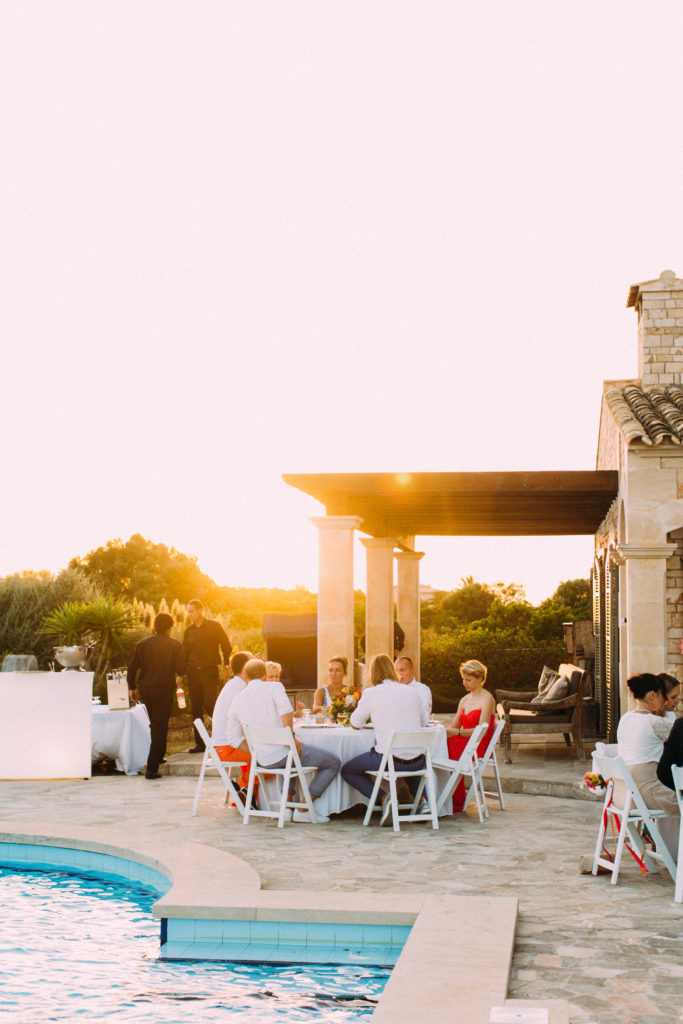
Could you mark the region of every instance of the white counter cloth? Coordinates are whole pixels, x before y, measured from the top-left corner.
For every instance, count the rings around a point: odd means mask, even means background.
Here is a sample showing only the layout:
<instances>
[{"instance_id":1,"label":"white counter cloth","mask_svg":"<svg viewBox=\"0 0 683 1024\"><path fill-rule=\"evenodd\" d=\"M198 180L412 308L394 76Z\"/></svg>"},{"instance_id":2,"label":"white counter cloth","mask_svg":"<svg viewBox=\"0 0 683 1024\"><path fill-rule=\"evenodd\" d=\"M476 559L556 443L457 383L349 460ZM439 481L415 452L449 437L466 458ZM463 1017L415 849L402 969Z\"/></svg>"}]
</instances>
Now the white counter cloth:
<instances>
[{"instance_id":1,"label":"white counter cloth","mask_svg":"<svg viewBox=\"0 0 683 1024\"><path fill-rule=\"evenodd\" d=\"M295 725L295 734L301 743L320 748L332 753L339 758L342 764L354 757L370 749L374 744L375 737L374 730L365 728L357 730L350 727L338 726L331 727L327 726L313 727ZM345 782L340 773L315 803L316 809L323 815L337 813L365 800L360 793ZM446 734L443 725L429 726L439 730L439 739L433 758L444 759L448 757ZM437 794L447 781L448 773L435 771ZM443 812L450 813L450 807Z\"/></svg>"},{"instance_id":2,"label":"white counter cloth","mask_svg":"<svg viewBox=\"0 0 683 1024\"><path fill-rule=\"evenodd\" d=\"M114 758L118 770L123 771L128 775L136 775L147 760L151 739L148 713L144 704L137 704L130 709L110 710L108 706L92 706L92 739L91 746L93 763L102 757Z\"/></svg>"}]
</instances>

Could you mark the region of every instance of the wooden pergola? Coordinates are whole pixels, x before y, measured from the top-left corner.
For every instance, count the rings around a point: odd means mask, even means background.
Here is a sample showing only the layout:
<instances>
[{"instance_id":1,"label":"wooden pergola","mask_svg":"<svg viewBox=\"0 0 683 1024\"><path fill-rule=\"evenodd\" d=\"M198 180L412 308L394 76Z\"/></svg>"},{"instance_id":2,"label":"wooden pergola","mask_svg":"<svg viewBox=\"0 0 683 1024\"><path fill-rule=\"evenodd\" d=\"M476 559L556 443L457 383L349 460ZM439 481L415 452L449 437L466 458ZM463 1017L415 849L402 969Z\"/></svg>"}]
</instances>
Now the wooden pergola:
<instances>
[{"instance_id":1,"label":"wooden pergola","mask_svg":"<svg viewBox=\"0 0 683 1024\"><path fill-rule=\"evenodd\" d=\"M592 535L598 530L618 492L617 471L532 471L528 472L284 474L285 482L322 502L327 515L312 519L319 531L318 630L318 677L322 679L329 657L338 652L353 658L353 540L355 529L369 535L361 541L367 550L366 618L366 655L392 652L393 645L394 598L393 563L396 558L398 570L397 604L398 618L406 635L406 650L419 672L419 561L423 554L415 550L415 537L431 535L490 536Z\"/></svg>"}]
</instances>

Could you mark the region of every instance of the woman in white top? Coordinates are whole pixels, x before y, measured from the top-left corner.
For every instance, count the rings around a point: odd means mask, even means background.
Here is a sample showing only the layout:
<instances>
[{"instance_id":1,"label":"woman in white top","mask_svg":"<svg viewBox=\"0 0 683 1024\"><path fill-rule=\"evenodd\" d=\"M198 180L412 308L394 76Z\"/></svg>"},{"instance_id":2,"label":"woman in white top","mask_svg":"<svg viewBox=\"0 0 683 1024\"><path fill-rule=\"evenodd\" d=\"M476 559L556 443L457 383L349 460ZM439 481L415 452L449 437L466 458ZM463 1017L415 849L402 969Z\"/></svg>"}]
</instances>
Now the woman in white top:
<instances>
[{"instance_id":1,"label":"woman in white top","mask_svg":"<svg viewBox=\"0 0 683 1024\"><path fill-rule=\"evenodd\" d=\"M657 776L657 766L662 753L664 739L668 738L672 723L659 715L664 706L666 698L663 681L651 673L642 673L627 679L627 685L634 699L635 708L625 713L620 720L617 732L618 756L624 759L645 803L649 808L664 810L669 818L660 820L659 824L664 840L676 860L679 824L679 811L675 793L660 782ZM617 803L621 800L623 792L617 783L615 787L615 799Z\"/></svg>"}]
</instances>

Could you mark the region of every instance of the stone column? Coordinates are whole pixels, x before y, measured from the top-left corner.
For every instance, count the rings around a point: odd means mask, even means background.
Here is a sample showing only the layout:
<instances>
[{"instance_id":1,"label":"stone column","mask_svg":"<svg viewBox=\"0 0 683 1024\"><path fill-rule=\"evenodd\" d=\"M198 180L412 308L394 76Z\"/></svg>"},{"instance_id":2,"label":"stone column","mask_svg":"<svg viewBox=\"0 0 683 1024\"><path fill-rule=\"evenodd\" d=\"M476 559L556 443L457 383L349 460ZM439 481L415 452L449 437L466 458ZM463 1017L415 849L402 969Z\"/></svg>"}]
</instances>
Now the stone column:
<instances>
[{"instance_id":1,"label":"stone column","mask_svg":"<svg viewBox=\"0 0 683 1024\"><path fill-rule=\"evenodd\" d=\"M420 606L419 583L419 562L424 556L423 552L403 551L396 553L397 567L397 619L405 634L405 644L402 655L412 658L416 679L420 680Z\"/></svg>"},{"instance_id":2,"label":"stone column","mask_svg":"<svg viewBox=\"0 0 683 1024\"><path fill-rule=\"evenodd\" d=\"M642 671L656 673L665 670L667 665L666 598L666 579L667 559L676 549L676 544L641 544L629 543L617 547L618 556L624 559L626 607L622 607L619 612L620 619L626 619L625 628L622 635L626 642L620 653L622 662L626 659L625 672L620 673L622 680ZM620 696L622 711L629 706L629 691L623 686Z\"/></svg>"},{"instance_id":3,"label":"stone column","mask_svg":"<svg viewBox=\"0 0 683 1024\"><path fill-rule=\"evenodd\" d=\"M365 662L367 666L374 655L386 654L393 659L393 627L394 619L393 596L393 552L395 544L393 538L365 538L360 541L366 549L366 609Z\"/></svg>"},{"instance_id":4,"label":"stone column","mask_svg":"<svg viewBox=\"0 0 683 1024\"><path fill-rule=\"evenodd\" d=\"M349 679L353 681L353 668L354 664L353 549L354 531L362 525L362 519L354 516L321 516L310 519L318 529L319 557L318 582L318 613L317 664L318 686L324 682L329 659L335 655L344 655L349 661Z\"/></svg>"}]
</instances>

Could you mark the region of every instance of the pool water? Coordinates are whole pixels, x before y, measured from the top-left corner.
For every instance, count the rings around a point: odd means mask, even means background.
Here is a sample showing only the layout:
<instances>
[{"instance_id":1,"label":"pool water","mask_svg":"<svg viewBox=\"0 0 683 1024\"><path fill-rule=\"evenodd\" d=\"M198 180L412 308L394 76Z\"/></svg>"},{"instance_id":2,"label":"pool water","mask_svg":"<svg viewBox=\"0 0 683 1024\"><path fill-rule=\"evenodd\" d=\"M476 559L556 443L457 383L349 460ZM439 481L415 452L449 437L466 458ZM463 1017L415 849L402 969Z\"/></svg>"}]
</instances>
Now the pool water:
<instances>
[{"instance_id":1,"label":"pool water","mask_svg":"<svg viewBox=\"0 0 683 1024\"><path fill-rule=\"evenodd\" d=\"M240 1014L240 1024L319 1022L345 1024L369 1018L390 973L384 969L360 966L267 965L214 963L170 963L159 960L159 923L149 912L159 894L139 887L55 871L0 869L0 1020L22 1024L45 1024L52 1021L115 1021L124 1024L225 1024L231 1014Z\"/></svg>"}]
</instances>

